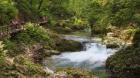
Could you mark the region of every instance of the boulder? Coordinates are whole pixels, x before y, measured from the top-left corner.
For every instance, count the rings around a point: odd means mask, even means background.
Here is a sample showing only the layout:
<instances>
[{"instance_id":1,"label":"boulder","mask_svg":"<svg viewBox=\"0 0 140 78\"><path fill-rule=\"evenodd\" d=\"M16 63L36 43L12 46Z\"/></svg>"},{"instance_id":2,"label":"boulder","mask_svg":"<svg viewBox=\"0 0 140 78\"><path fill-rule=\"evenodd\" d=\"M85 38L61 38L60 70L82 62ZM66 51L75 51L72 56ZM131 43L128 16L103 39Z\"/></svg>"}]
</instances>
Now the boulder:
<instances>
[{"instance_id":1,"label":"boulder","mask_svg":"<svg viewBox=\"0 0 140 78\"><path fill-rule=\"evenodd\" d=\"M56 47L58 51L63 52L67 52L65 51L69 52L80 51L83 49L83 46L81 42L70 40L62 39L62 41L56 44Z\"/></svg>"},{"instance_id":2,"label":"boulder","mask_svg":"<svg viewBox=\"0 0 140 78\"><path fill-rule=\"evenodd\" d=\"M106 68L107 70L110 74L110 78L140 78L140 42L139 44L140 40L140 31L137 31L135 35L133 41L134 44L130 46L128 46L128 47L117 52L113 55L107 59L106 64Z\"/></svg>"}]
</instances>

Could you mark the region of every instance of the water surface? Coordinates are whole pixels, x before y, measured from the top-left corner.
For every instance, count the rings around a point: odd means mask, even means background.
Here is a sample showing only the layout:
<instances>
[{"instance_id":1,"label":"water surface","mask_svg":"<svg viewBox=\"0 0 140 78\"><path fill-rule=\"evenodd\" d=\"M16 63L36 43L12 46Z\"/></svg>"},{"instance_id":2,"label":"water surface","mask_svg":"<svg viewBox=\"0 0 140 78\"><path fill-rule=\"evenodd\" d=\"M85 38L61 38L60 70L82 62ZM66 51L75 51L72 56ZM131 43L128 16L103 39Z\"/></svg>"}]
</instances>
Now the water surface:
<instances>
[{"instance_id":1,"label":"water surface","mask_svg":"<svg viewBox=\"0 0 140 78\"><path fill-rule=\"evenodd\" d=\"M73 52L65 52L59 55L55 55L45 61L47 62L46 65L52 67L50 68L61 67L78 67L92 69L101 68L105 66L105 62L106 60L109 56L114 54L117 50L118 49L114 49L106 48L106 45L104 45L100 43L96 43L96 41L94 42L93 40L92 42L88 39L84 37L85 38L82 38L74 36L69 36L65 37L66 39L80 41L82 44L83 42L84 47L83 51Z\"/></svg>"}]
</instances>

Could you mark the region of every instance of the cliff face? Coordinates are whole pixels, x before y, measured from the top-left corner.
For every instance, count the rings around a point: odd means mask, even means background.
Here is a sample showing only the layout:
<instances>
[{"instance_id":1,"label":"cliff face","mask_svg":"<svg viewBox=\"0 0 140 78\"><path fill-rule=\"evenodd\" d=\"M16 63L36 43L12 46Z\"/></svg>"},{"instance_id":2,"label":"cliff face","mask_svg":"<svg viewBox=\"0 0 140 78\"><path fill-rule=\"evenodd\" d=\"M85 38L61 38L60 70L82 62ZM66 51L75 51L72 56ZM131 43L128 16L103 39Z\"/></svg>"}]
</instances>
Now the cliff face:
<instances>
[{"instance_id":1,"label":"cliff face","mask_svg":"<svg viewBox=\"0 0 140 78\"><path fill-rule=\"evenodd\" d=\"M140 31L137 31L134 36L133 43L133 45L126 48L122 50L121 50L114 55L113 55L109 58L107 59L106 64L107 71L110 73L110 78L139 78L140 76L140 57L139 59L140 55Z\"/></svg>"}]
</instances>

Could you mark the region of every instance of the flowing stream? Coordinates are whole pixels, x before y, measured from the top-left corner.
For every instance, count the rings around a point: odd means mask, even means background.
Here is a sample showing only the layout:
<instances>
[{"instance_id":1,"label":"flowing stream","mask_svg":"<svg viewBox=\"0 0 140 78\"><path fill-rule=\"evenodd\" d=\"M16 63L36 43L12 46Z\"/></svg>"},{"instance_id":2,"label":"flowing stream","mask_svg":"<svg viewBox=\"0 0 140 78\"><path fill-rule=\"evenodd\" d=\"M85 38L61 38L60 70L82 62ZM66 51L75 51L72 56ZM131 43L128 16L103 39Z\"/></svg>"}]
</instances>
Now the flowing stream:
<instances>
[{"instance_id":1,"label":"flowing stream","mask_svg":"<svg viewBox=\"0 0 140 78\"><path fill-rule=\"evenodd\" d=\"M59 55L55 55L50 58L47 60L45 61L47 62L46 65L51 68L54 69L52 68L59 67L79 67L88 69L92 69L94 70L98 68L103 68L105 66L105 62L106 60L109 56L114 54L118 49L116 49L106 48L106 45L100 44L102 43L97 43L96 40L90 41L90 39L85 38L81 37L71 36L66 36L65 38L70 40L74 40L79 41L82 43L83 43L84 48L83 51L75 52L65 52Z\"/></svg>"}]
</instances>

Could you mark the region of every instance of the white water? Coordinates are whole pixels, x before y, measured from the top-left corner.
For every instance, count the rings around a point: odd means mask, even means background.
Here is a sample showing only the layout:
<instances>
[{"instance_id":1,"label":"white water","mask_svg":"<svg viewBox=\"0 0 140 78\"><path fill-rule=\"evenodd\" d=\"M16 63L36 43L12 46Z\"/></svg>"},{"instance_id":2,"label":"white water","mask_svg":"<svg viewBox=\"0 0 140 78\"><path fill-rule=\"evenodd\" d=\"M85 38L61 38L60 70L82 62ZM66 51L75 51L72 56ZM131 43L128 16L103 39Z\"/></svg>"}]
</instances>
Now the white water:
<instances>
[{"instance_id":1,"label":"white water","mask_svg":"<svg viewBox=\"0 0 140 78\"><path fill-rule=\"evenodd\" d=\"M69 52L63 53L60 55L56 55L51 57L51 64L53 64L53 66L61 66L59 67L68 66L77 67L88 68L93 69L99 67L104 67L106 59L111 55L115 53L118 50L112 49L108 49L107 50L106 45L103 45L99 43L85 43L85 51L73 52Z\"/></svg>"}]
</instances>

